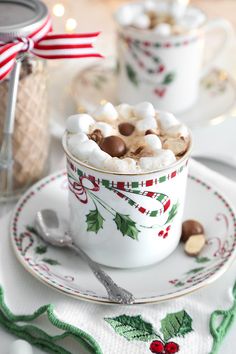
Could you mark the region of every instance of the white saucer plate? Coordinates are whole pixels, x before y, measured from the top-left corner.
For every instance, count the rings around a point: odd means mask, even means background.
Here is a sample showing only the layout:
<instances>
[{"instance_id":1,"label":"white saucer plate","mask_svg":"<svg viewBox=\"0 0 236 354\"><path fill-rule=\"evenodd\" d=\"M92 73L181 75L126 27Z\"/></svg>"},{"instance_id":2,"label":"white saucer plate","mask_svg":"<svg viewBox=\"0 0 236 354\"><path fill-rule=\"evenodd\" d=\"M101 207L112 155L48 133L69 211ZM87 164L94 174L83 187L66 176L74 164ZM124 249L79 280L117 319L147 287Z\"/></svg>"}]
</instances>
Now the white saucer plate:
<instances>
[{"instance_id":1,"label":"white saucer plate","mask_svg":"<svg viewBox=\"0 0 236 354\"><path fill-rule=\"evenodd\" d=\"M179 119L186 123L191 128L208 124L218 124L222 122L228 117L236 114L236 84L234 80L225 70L214 68L201 80L198 98L194 105L186 111L177 115ZM114 63L109 62L109 65L105 64L94 64L79 72L73 82L71 91L76 102L78 111L82 111L93 112L96 106L103 101L109 101L116 105L119 104L117 97L117 71Z\"/></svg>"},{"instance_id":2,"label":"white saucer plate","mask_svg":"<svg viewBox=\"0 0 236 354\"><path fill-rule=\"evenodd\" d=\"M236 251L236 219L235 214L230 204L221 193L217 191L203 180L190 175L188 179L188 188L184 219L194 218L198 220L204 225L207 238L207 243L201 254L197 257L189 257L184 252L182 244L165 260L158 264L144 268L128 269L120 269L105 268L116 283L133 293L136 299L135 304L141 304L154 303L171 299L185 295L210 284L222 275L233 261ZM88 300L100 303L111 303L103 287L94 276L86 264L77 256L68 250L54 248L43 243L37 236L33 227L35 214L39 209L51 208L57 211L60 217L68 218L67 189L67 174L63 171L56 174L46 177L30 189L19 201L14 211L10 227L10 237L16 255L21 264L36 278L54 289L81 300Z\"/></svg>"}]
</instances>

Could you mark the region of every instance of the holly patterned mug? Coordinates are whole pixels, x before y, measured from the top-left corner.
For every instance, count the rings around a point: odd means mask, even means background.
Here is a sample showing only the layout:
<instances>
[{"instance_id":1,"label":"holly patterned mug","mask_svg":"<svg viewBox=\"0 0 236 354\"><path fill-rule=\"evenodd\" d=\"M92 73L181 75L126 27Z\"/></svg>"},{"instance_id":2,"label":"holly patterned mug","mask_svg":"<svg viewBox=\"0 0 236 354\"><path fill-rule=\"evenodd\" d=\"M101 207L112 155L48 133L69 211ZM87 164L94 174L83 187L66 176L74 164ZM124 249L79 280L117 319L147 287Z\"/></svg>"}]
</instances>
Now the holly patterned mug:
<instances>
[{"instance_id":1,"label":"holly patterned mug","mask_svg":"<svg viewBox=\"0 0 236 354\"><path fill-rule=\"evenodd\" d=\"M89 166L72 156L66 147L66 134L63 139L63 145L67 158L67 170L69 186L70 229L74 242L80 246L95 262L113 267L126 268L150 265L165 258L177 247L180 237L187 176L187 167L190 150L179 160L169 167L155 172L135 174L125 174L103 171Z\"/></svg>"},{"instance_id":2,"label":"holly patterned mug","mask_svg":"<svg viewBox=\"0 0 236 354\"><path fill-rule=\"evenodd\" d=\"M118 98L120 102L125 102L131 104L135 104L144 100L152 103L158 110L167 110L174 113L177 113L185 110L192 106L197 99L200 80L203 74L207 73L220 52L220 55L233 32L231 24L226 19L214 19L216 20L206 21L203 26L188 31L180 35L174 35L166 37L162 37L153 31L141 30L130 27L118 27L118 47L119 63L118 86ZM223 32L224 36L219 40L218 45L211 54L211 58L203 66L206 38L212 31ZM210 37L209 44L211 46Z\"/></svg>"}]
</instances>

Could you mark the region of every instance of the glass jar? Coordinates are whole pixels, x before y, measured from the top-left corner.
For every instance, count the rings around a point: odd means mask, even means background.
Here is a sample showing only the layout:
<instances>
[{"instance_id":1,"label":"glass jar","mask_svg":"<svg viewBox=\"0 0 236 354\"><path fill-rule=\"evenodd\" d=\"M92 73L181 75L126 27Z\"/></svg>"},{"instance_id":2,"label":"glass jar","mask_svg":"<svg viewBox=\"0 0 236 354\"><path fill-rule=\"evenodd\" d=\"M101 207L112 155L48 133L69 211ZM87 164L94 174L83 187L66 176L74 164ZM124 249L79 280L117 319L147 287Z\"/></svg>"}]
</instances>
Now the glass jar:
<instances>
[{"instance_id":1,"label":"glass jar","mask_svg":"<svg viewBox=\"0 0 236 354\"><path fill-rule=\"evenodd\" d=\"M47 82L47 73L45 61L29 54L32 43L45 28L49 14L47 6L39 0L5 0L0 2L0 47L4 49L0 53L1 64L0 99L0 202L17 198L21 193L33 183L42 177L46 170L49 147L49 126ZM18 43L24 44L17 47Z\"/></svg>"},{"instance_id":2,"label":"glass jar","mask_svg":"<svg viewBox=\"0 0 236 354\"><path fill-rule=\"evenodd\" d=\"M49 150L49 144L50 140L49 129L48 99L47 86L47 71L46 62L38 58L27 55L27 56L22 62L19 81L16 105L15 118L15 124L13 136L13 188L10 196L5 194L3 188L3 194L1 197L5 198L16 197L32 184L41 178L46 173ZM0 145L2 144L3 130L7 108L9 88L9 79L0 82Z\"/></svg>"}]
</instances>

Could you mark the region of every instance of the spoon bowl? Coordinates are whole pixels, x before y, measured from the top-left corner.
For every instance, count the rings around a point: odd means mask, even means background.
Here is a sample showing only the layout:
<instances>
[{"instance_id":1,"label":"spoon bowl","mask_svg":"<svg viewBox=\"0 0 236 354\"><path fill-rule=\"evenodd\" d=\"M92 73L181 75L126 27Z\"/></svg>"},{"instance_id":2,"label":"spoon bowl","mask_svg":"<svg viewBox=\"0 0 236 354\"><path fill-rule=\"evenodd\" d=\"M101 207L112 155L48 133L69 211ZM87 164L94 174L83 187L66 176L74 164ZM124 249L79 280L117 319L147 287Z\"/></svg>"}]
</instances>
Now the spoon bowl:
<instances>
[{"instance_id":1,"label":"spoon bowl","mask_svg":"<svg viewBox=\"0 0 236 354\"><path fill-rule=\"evenodd\" d=\"M63 248L63 247L68 248L76 252L88 265L101 284L105 287L108 294L109 298L113 303L127 304L133 304L135 300L133 295L127 290L122 288L115 283L108 274L103 271L98 264L91 259L83 250L73 243L72 239L66 230L63 224L59 219L55 211L50 209L43 209L45 210L38 211L35 218L35 227L37 231L40 238L45 242L53 246Z\"/></svg>"}]
</instances>

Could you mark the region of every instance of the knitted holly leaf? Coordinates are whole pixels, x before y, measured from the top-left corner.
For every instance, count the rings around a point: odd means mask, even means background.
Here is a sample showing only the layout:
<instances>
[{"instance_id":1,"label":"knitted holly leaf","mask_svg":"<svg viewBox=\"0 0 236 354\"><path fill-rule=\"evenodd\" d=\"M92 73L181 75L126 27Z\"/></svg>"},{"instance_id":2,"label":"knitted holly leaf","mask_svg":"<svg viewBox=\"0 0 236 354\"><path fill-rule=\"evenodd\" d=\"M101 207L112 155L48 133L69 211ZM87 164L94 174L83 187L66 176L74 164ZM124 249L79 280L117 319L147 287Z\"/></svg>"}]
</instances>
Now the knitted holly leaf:
<instances>
[{"instance_id":1,"label":"knitted holly leaf","mask_svg":"<svg viewBox=\"0 0 236 354\"><path fill-rule=\"evenodd\" d=\"M89 231L93 232L98 233L99 230L103 228L103 223L105 219L104 219L100 213L97 208L94 210L92 210L86 215L87 231Z\"/></svg>"},{"instance_id":2,"label":"knitted holly leaf","mask_svg":"<svg viewBox=\"0 0 236 354\"><path fill-rule=\"evenodd\" d=\"M193 331L192 326L192 319L185 310L184 310L177 312L168 314L165 318L161 320L161 329L160 329L164 336L164 340L167 341L172 338L174 337L178 337L182 336L183 337L188 333L192 332Z\"/></svg>"},{"instance_id":3,"label":"knitted holly leaf","mask_svg":"<svg viewBox=\"0 0 236 354\"><path fill-rule=\"evenodd\" d=\"M128 340L129 341L133 340L144 341L144 342L149 341L156 337L152 324L145 321L144 321L140 315L136 316L129 316L124 314L117 317L109 318L105 318L105 321L109 323L116 333L122 336Z\"/></svg>"},{"instance_id":4,"label":"knitted holly leaf","mask_svg":"<svg viewBox=\"0 0 236 354\"><path fill-rule=\"evenodd\" d=\"M177 203L173 204L173 205L170 211L169 212L168 218L166 222L164 223L167 224L169 223L172 222L178 211L179 203L178 201Z\"/></svg>"},{"instance_id":5,"label":"knitted holly leaf","mask_svg":"<svg viewBox=\"0 0 236 354\"><path fill-rule=\"evenodd\" d=\"M127 64L126 67L126 72L128 77L132 83L136 86L138 86L138 80L136 71L134 71L134 69L130 66L132 65Z\"/></svg>"},{"instance_id":6,"label":"knitted holly leaf","mask_svg":"<svg viewBox=\"0 0 236 354\"><path fill-rule=\"evenodd\" d=\"M121 213L116 213L116 215L114 219L115 222L118 230L124 235L122 236L128 236L133 239L138 240L138 233L141 232L137 229L136 224L128 215L120 214Z\"/></svg>"},{"instance_id":7,"label":"knitted holly leaf","mask_svg":"<svg viewBox=\"0 0 236 354\"><path fill-rule=\"evenodd\" d=\"M175 74L173 72L171 73L166 74L162 82L163 85L167 85L173 82L174 78L175 78Z\"/></svg>"}]
</instances>

